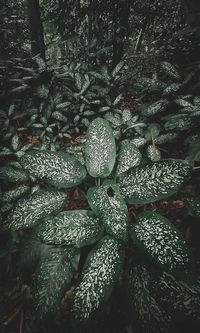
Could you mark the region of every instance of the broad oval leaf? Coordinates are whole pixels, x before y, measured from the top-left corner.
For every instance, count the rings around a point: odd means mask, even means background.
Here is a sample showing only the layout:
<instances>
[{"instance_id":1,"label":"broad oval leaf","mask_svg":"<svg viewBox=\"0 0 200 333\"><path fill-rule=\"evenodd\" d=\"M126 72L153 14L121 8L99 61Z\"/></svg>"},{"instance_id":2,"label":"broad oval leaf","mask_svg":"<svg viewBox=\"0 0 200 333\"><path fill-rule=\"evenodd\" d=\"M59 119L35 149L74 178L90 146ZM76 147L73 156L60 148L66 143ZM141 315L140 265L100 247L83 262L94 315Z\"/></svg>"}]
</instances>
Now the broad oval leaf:
<instances>
[{"instance_id":1,"label":"broad oval leaf","mask_svg":"<svg viewBox=\"0 0 200 333\"><path fill-rule=\"evenodd\" d=\"M139 204L153 202L167 197L173 194L179 190L185 183L189 178L192 172L193 163L187 161L175 159L170 159L153 162L150 162L147 164L134 167L126 171L118 176L117 181L119 186L120 192L125 199L129 204Z\"/></svg>"},{"instance_id":2,"label":"broad oval leaf","mask_svg":"<svg viewBox=\"0 0 200 333\"><path fill-rule=\"evenodd\" d=\"M92 122L88 128L86 135L85 150L86 167L90 176L104 178L110 174L113 169L115 162L116 155L116 151L115 140L113 134L112 129L109 124L105 119L100 118L96 118Z\"/></svg>"},{"instance_id":3,"label":"broad oval leaf","mask_svg":"<svg viewBox=\"0 0 200 333\"><path fill-rule=\"evenodd\" d=\"M135 138L131 140L131 143L135 145L137 148L142 147L147 143L147 140L145 138L141 137L137 136L139 137L135 137Z\"/></svg>"},{"instance_id":4,"label":"broad oval leaf","mask_svg":"<svg viewBox=\"0 0 200 333\"><path fill-rule=\"evenodd\" d=\"M164 332L168 333L170 326L170 316L166 313L153 296L150 289L151 283L151 276L149 270L143 265L139 264L131 267L127 273L126 284L126 289L130 313L133 319L133 325L139 328L138 331L146 332L150 333L159 332Z\"/></svg>"},{"instance_id":5,"label":"broad oval leaf","mask_svg":"<svg viewBox=\"0 0 200 333\"><path fill-rule=\"evenodd\" d=\"M71 280L73 276L75 269L73 264L75 255L77 257L77 261L79 261L79 254L78 250L71 247L66 248L50 248L47 254L43 256L37 267L35 277L34 304L37 315L40 319L44 318L57 310L57 308L64 293L70 285Z\"/></svg>"},{"instance_id":6,"label":"broad oval leaf","mask_svg":"<svg viewBox=\"0 0 200 333\"><path fill-rule=\"evenodd\" d=\"M137 217L136 222L133 226L130 233L132 239L135 245L139 247L153 262L157 264L163 269L169 272L178 278L187 282L193 281L194 277L194 271L193 260L192 255L184 239L181 234L169 220L161 215L151 211L147 211L140 213Z\"/></svg>"},{"instance_id":7,"label":"broad oval leaf","mask_svg":"<svg viewBox=\"0 0 200 333\"><path fill-rule=\"evenodd\" d=\"M6 181L11 182L17 183L20 182L24 182L28 180L29 180L29 178L27 174L24 170L20 169L17 169L10 166L5 166L1 168L0 169L0 179L2 179Z\"/></svg>"},{"instance_id":8,"label":"broad oval leaf","mask_svg":"<svg viewBox=\"0 0 200 333\"><path fill-rule=\"evenodd\" d=\"M56 214L63 208L66 203L66 193L61 191L53 190L43 190L35 193L27 197L18 200L15 206L8 216L6 222L4 226L4 230L15 230L24 229L32 227L37 224L43 219L51 215L52 214Z\"/></svg>"},{"instance_id":9,"label":"broad oval leaf","mask_svg":"<svg viewBox=\"0 0 200 333\"><path fill-rule=\"evenodd\" d=\"M96 186L89 189L87 194L87 198L91 208L92 208L96 215L99 216L104 226L106 231L115 238L127 242L128 240L128 210L125 202L119 191L118 187L113 181L109 181L109 180L104 182L102 186Z\"/></svg>"},{"instance_id":10,"label":"broad oval leaf","mask_svg":"<svg viewBox=\"0 0 200 333\"><path fill-rule=\"evenodd\" d=\"M116 175L118 175L124 172L130 168L139 164L141 159L142 159L142 156L140 152L136 146L131 143L126 143L120 150L118 156L118 160L116 172Z\"/></svg>"},{"instance_id":11,"label":"broad oval leaf","mask_svg":"<svg viewBox=\"0 0 200 333\"><path fill-rule=\"evenodd\" d=\"M20 148L20 144L18 135L16 134L12 137L11 142L11 146L14 151L16 151Z\"/></svg>"},{"instance_id":12,"label":"broad oval leaf","mask_svg":"<svg viewBox=\"0 0 200 333\"><path fill-rule=\"evenodd\" d=\"M78 283L76 286L72 296L71 309L72 319L74 326L84 325L91 321L102 308L109 298L113 289L113 288L121 273L124 260L124 249L121 243L109 236L107 236L102 239L90 253L86 261Z\"/></svg>"},{"instance_id":13,"label":"broad oval leaf","mask_svg":"<svg viewBox=\"0 0 200 333\"><path fill-rule=\"evenodd\" d=\"M85 246L89 245L97 241L103 234L104 229L100 223L98 218L90 211L84 210L71 210L69 211L65 211L60 213L56 216L46 220L41 223L36 229L36 233L39 238L44 242L48 244L63 245L71 245L79 248Z\"/></svg>"},{"instance_id":14,"label":"broad oval leaf","mask_svg":"<svg viewBox=\"0 0 200 333\"><path fill-rule=\"evenodd\" d=\"M147 156L151 161L156 161L161 160L161 154L159 149L154 145L149 145L146 150Z\"/></svg>"},{"instance_id":15,"label":"broad oval leaf","mask_svg":"<svg viewBox=\"0 0 200 333\"><path fill-rule=\"evenodd\" d=\"M19 185L17 188L10 190L9 190L3 193L1 200L4 202L11 202L19 198L25 194L30 190L30 187L24 184Z\"/></svg>"},{"instance_id":16,"label":"broad oval leaf","mask_svg":"<svg viewBox=\"0 0 200 333\"><path fill-rule=\"evenodd\" d=\"M166 110L166 109L168 105L168 103L164 100L159 100L159 101L152 103L154 104L149 105L145 108L142 111L142 115L148 117L152 116L158 113L160 113Z\"/></svg>"},{"instance_id":17,"label":"broad oval leaf","mask_svg":"<svg viewBox=\"0 0 200 333\"><path fill-rule=\"evenodd\" d=\"M77 159L70 155L66 153L61 152L43 151L36 151L34 150L25 154L21 157L20 162L22 166L30 175L40 179L51 185L53 185L59 188L68 188L80 184L86 175L86 170Z\"/></svg>"}]
</instances>

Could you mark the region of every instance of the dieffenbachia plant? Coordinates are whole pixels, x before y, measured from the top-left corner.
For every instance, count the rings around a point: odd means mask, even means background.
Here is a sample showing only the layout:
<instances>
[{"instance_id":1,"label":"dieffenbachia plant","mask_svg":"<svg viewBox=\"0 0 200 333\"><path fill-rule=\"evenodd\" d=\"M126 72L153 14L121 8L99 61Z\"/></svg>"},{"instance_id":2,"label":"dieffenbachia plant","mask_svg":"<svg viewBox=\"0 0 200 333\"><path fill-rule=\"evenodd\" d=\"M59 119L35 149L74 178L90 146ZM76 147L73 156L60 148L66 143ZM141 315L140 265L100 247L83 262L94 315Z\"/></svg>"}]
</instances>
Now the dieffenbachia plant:
<instances>
[{"instance_id":1,"label":"dieffenbachia plant","mask_svg":"<svg viewBox=\"0 0 200 333\"><path fill-rule=\"evenodd\" d=\"M20 267L36 267L35 288L34 296L35 306L39 317L44 317L48 314L55 311L64 292L69 286L78 262L79 254L82 247L94 244L93 248L89 253L72 295L70 311L73 325L82 327L89 325L103 309L114 289L115 285L121 276L125 265L125 250L133 245L149 260L158 268L177 279L187 283L194 282L194 271L192 255L182 235L167 218L157 213L147 210L138 215L135 223L130 224L128 218L128 204L140 204L151 203L169 196L176 192L186 183L192 172L192 163L184 160L172 159L144 162L138 148L130 142L124 144L117 150L111 127L105 119L97 118L91 122L87 130L84 148L85 167L76 158L63 152L40 151L36 150L25 153L19 160L22 167L27 176L44 183L48 189L38 191L19 200L9 214L3 228L9 230L15 230L33 227L32 231L24 241L19 259ZM156 301L151 302L148 306L144 309L132 292L136 287L136 296L140 293L137 289L137 284L144 287L143 296L150 300L154 299L147 288L145 278L145 271L141 269L142 274L138 277L137 268L132 268L128 282L130 294L141 319L147 321L154 317L156 323L159 316L163 313ZM61 211L66 201L65 189L80 184L85 181L87 171L87 179L93 179L94 186L88 189L87 199L92 210L69 210ZM163 332L168 325L169 315L165 314L162 321ZM151 303L153 307L149 310ZM139 312L144 311L144 315Z\"/></svg>"}]
</instances>

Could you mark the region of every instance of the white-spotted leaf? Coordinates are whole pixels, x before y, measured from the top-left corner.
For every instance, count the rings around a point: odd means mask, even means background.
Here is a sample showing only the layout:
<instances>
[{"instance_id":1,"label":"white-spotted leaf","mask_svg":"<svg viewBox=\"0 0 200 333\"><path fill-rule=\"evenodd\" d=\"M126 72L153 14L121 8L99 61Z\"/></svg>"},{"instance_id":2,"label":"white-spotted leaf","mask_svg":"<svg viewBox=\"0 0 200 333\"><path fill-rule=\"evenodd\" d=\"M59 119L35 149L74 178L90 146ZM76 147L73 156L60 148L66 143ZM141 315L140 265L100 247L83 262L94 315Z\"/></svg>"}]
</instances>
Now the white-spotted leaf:
<instances>
[{"instance_id":1,"label":"white-spotted leaf","mask_svg":"<svg viewBox=\"0 0 200 333\"><path fill-rule=\"evenodd\" d=\"M140 152L136 146L131 143L127 143L121 148L118 155L117 164L116 174L118 175L124 172L130 168L139 164L141 159L142 159L142 156Z\"/></svg>"},{"instance_id":2,"label":"white-spotted leaf","mask_svg":"<svg viewBox=\"0 0 200 333\"><path fill-rule=\"evenodd\" d=\"M170 317L163 309L154 298L151 293L150 286L151 278L149 270L143 265L138 264L131 267L127 275L127 292L128 304L130 309L130 313L134 318L133 325L136 325L140 327L141 332L145 332L152 333L156 332L167 333L169 332L170 324Z\"/></svg>"},{"instance_id":3,"label":"white-spotted leaf","mask_svg":"<svg viewBox=\"0 0 200 333\"><path fill-rule=\"evenodd\" d=\"M12 230L16 230L29 228L34 226L44 219L52 214L57 214L64 206L66 202L66 193L61 191L53 190L41 190L27 197L19 199L16 203L15 207L11 211L8 216L5 224L4 229Z\"/></svg>"},{"instance_id":4,"label":"white-spotted leaf","mask_svg":"<svg viewBox=\"0 0 200 333\"><path fill-rule=\"evenodd\" d=\"M50 248L47 254L41 258L36 270L35 279L34 302L35 309L38 317L42 319L56 311L58 307L62 297L69 286L74 273L75 269L73 264L75 255L77 258L77 263L79 260L79 254L78 250L71 247L65 248Z\"/></svg>"},{"instance_id":5,"label":"white-spotted leaf","mask_svg":"<svg viewBox=\"0 0 200 333\"><path fill-rule=\"evenodd\" d=\"M70 155L66 153L61 152L43 151L36 151L34 150L25 154L20 160L22 166L30 175L42 180L51 185L53 185L59 188L68 188L80 184L86 175L86 170L77 159Z\"/></svg>"},{"instance_id":6,"label":"white-spotted leaf","mask_svg":"<svg viewBox=\"0 0 200 333\"><path fill-rule=\"evenodd\" d=\"M92 122L88 128L86 135L85 150L86 167L90 176L104 178L108 176L111 172L114 166L116 155L116 151L115 140L113 135L112 130L108 122L104 119L100 118L96 118Z\"/></svg>"},{"instance_id":7,"label":"white-spotted leaf","mask_svg":"<svg viewBox=\"0 0 200 333\"><path fill-rule=\"evenodd\" d=\"M119 186L120 192L125 199L129 204L139 204L153 202L167 197L173 194L179 190L186 182L189 178L192 172L193 163L188 162L183 160L169 159L170 160L163 160L154 162L150 162L146 164L133 167L118 176L117 181Z\"/></svg>"},{"instance_id":8,"label":"white-spotted leaf","mask_svg":"<svg viewBox=\"0 0 200 333\"><path fill-rule=\"evenodd\" d=\"M91 208L92 208L95 213L99 217L103 224L107 232L114 237L125 242L129 241L128 240L128 210L125 202L123 198L119 192L118 186L112 181L109 180L104 182L102 186L96 186L89 189L87 194L87 198Z\"/></svg>"},{"instance_id":9,"label":"white-spotted leaf","mask_svg":"<svg viewBox=\"0 0 200 333\"><path fill-rule=\"evenodd\" d=\"M97 241L103 234L104 229L100 223L98 218L90 211L84 210L72 210L68 211L60 212L57 216L44 220L36 229L36 233L38 237L44 242L48 244L62 245L71 245L79 248L80 247L89 245Z\"/></svg>"},{"instance_id":10,"label":"white-spotted leaf","mask_svg":"<svg viewBox=\"0 0 200 333\"><path fill-rule=\"evenodd\" d=\"M77 326L86 324L96 317L96 315L103 307L109 298L113 289L113 288L121 273L124 260L124 249L121 243L109 236L107 236L102 239L90 253L85 263L79 280L72 295L71 309L72 321L74 326Z\"/></svg>"},{"instance_id":11,"label":"white-spotted leaf","mask_svg":"<svg viewBox=\"0 0 200 333\"><path fill-rule=\"evenodd\" d=\"M7 191L3 193L1 200L4 202L11 202L19 198L25 194L30 190L30 187L24 184L22 184L20 185L14 189L10 190Z\"/></svg>"},{"instance_id":12,"label":"white-spotted leaf","mask_svg":"<svg viewBox=\"0 0 200 333\"><path fill-rule=\"evenodd\" d=\"M12 166L5 166L1 168L0 169L0 179L2 179L6 181L16 183L20 182L24 182L28 180L29 178L27 174L24 170L11 167Z\"/></svg>"},{"instance_id":13,"label":"white-spotted leaf","mask_svg":"<svg viewBox=\"0 0 200 333\"><path fill-rule=\"evenodd\" d=\"M141 213L137 216L136 223L132 227L130 234L133 241L135 245L139 247L141 251L145 253L152 261L160 266L164 270L169 272L178 278L184 281L188 282L193 281L194 277L194 273L193 260L192 255L184 239L181 234L169 220L161 215L151 211L146 211Z\"/></svg>"}]
</instances>

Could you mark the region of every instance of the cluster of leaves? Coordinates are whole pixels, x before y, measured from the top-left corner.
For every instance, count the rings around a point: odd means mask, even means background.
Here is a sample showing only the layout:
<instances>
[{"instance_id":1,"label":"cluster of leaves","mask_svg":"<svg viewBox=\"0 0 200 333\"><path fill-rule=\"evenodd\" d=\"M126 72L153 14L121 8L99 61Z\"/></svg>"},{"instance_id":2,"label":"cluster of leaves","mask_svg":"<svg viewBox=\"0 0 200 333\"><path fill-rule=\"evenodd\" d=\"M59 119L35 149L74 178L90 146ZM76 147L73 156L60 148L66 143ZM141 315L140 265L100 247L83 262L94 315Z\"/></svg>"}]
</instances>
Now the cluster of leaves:
<instances>
[{"instance_id":1,"label":"cluster of leaves","mask_svg":"<svg viewBox=\"0 0 200 333\"><path fill-rule=\"evenodd\" d=\"M131 36L134 40L138 35L142 28L143 34L143 50L146 46L148 48L148 52L153 49L155 51L160 53L164 51L167 52L174 34L181 29L185 25L184 18L184 12L183 7L180 1L178 0L172 2L165 0L161 2L157 0L150 1L146 0L141 3L140 1L134 1L131 7L130 20L130 25L136 36Z\"/></svg>"},{"instance_id":2,"label":"cluster of leaves","mask_svg":"<svg viewBox=\"0 0 200 333\"><path fill-rule=\"evenodd\" d=\"M129 225L127 204L140 204L153 202L171 195L179 190L189 178L192 172L193 163L189 161L171 159L144 163L139 149L129 141L117 150L112 130L108 122L102 118L95 118L87 130L84 148L85 168L75 157L65 153L35 150L25 153L19 160L24 175L35 183L43 184L43 190L33 186L34 193L17 201L14 207L3 217L2 232L34 228L24 240L19 260L20 267L24 269L35 269L34 305L38 317L44 318L56 310L62 296L69 286L78 264L81 248L94 244L88 255L72 296L70 309L72 326L87 329L99 318L104 311L117 282L121 277L127 289L129 309L139 322L139 326L154 333L158 326L160 331L169 332L172 314L169 309L174 308L186 318L200 320L199 316L196 312L196 305L199 305L199 287L196 281L193 257L181 234L166 217L148 210L139 214L135 222ZM78 185L86 179L86 169L88 173L87 177L94 185L87 191L87 199L92 211L81 210L61 211L67 201L64 189ZM133 251L134 247L152 263L152 270L157 271L156 278L151 280L151 271L144 265L126 265L125 252ZM10 165L1 169L1 178L9 181L8 177ZM173 293L172 299L162 296L162 305L159 301L159 289L164 295ZM187 295L187 301L182 301ZM25 181L19 177L19 181ZM153 285L148 281L153 281Z\"/></svg>"},{"instance_id":3,"label":"cluster of leaves","mask_svg":"<svg viewBox=\"0 0 200 333\"><path fill-rule=\"evenodd\" d=\"M1 52L1 59L7 59L14 54L19 56L25 54L26 46L26 42L28 34L27 23L25 19L25 15L24 4L22 0L16 0L15 2L8 0L9 1L3 0L1 2L0 14L1 18L0 20L1 24L1 38L0 42Z\"/></svg>"},{"instance_id":4,"label":"cluster of leaves","mask_svg":"<svg viewBox=\"0 0 200 333\"><path fill-rule=\"evenodd\" d=\"M59 42L61 57L70 57L80 62L85 61L93 64L100 65L114 66L120 61L123 54L123 47L125 38L128 34L128 30L130 6L130 1L125 2L121 1L116 2L111 0L105 2L101 0L97 1L68 1L60 0L59 2L51 1L45 1L41 2L42 15L44 20L44 27L48 36L53 41L58 38Z\"/></svg>"},{"instance_id":5,"label":"cluster of leaves","mask_svg":"<svg viewBox=\"0 0 200 333\"><path fill-rule=\"evenodd\" d=\"M108 118L112 119L112 114L118 113L114 125L118 120L117 126L130 121L130 112L126 119L120 121L122 112L118 106L127 87L126 86L133 74L127 74L125 68L124 62L121 62L110 72L106 66L101 66L97 71L85 63L62 63L52 68L48 67L44 60L37 56L32 61L15 58L1 62L2 76L1 87L2 85L2 104L1 117L2 135L1 137L4 147L0 155L22 155L30 146L25 138L29 135L38 137L42 146L54 150L59 148L61 141L70 141L74 133L80 134L87 128L91 121L97 114L102 113Z\"/></svg>"},{"instance_id":6,"label":"cluster of leaves","mask_svg":"<svg viewBox=\"0 0 200 333\"><path fill-rule=\"evenodd\" d=\"M158 72L153 74L152 78L140 77L137 81L135 87L143 93L142 97L141 97L144 102L137 110L140 112L144 122L148 122L150 120L152 126L154 127L153 134L154 143L160 145L186 132L189 137L187 142L190 143L190 136L191 136L198 133L198 125L200 118L200 98L198 92L198 81L195 79L199 77L199 70L197 66L186 68L184 72L176 65L174 65L166 61L162 61L158 69ZM165 129L159 137L158 137L161 128Z\"/></svg>"}]
</instances>

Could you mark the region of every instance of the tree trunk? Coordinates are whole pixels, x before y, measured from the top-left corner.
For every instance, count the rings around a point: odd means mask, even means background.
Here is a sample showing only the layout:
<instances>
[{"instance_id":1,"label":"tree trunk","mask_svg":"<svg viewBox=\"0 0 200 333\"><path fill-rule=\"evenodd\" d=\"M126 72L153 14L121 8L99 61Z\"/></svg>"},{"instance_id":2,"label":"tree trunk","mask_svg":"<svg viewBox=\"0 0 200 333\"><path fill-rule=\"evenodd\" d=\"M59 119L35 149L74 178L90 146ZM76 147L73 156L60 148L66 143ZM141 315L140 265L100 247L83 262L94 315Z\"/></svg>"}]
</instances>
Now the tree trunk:
<instances>
[{"instance_id":1,"label":"tree trunk","mask_svg":"<svg viewBox=\"0 0 200 333\"><path fill-rule=\"evenodd\" d=\"M130 5L131 1L129 0L118 0L114 5L113 28L114 26L114 36L115 36L113 44L113 56L112 67L115 67L120 61L122 57L124 49L124 44L125 36L128 34L129 30L129 23Z\"/></svg>"},{"instance_id":2,"label":"tree trunk","mask_svg":"<svg viewBox=\"0 0 200 333\"><path fill-rule=\"evenodd\" d=\"M45 58L45 46L44 41L43 28L40 16L40 13L39 0L27 0L27 5L28 17L30 33L31 45L31 52L33 56L37 55L38 53L44 60Z\"/></svg>"}]
</instances>

